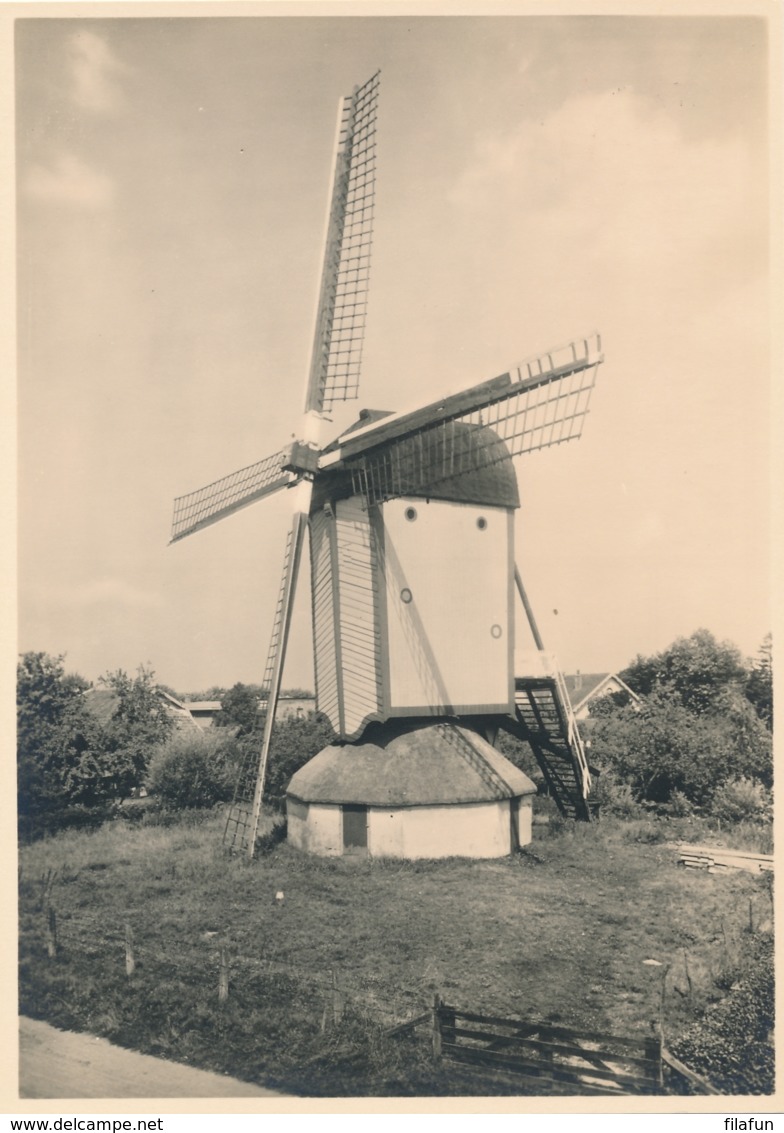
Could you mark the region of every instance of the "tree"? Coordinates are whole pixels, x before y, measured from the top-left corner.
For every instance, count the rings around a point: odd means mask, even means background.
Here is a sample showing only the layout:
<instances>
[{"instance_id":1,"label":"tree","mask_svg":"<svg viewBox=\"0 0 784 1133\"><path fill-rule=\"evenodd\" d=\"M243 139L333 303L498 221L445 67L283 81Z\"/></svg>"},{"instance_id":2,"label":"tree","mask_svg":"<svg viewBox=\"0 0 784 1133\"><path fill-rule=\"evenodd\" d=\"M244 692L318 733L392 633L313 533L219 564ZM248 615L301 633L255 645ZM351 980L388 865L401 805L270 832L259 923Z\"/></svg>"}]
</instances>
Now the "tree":
<instances>
[{"instance_id":1,"label":"tree","mask_svg":"<svg viewBox=\"0 0 784 1133\"><path fill-rule=\"evenodd\" d=\"M100 744L106 773L111 777L116 798L127 797L131 790L144 782L149 762L157 748L171 736L175 727L173 719L158 694L153 671L140 665L134 678L122 670L106 673L99 682L112 690L118 700L110 718L101 728Z\"/></svg>"},{"instance_id":2,"label":"tree","mask_svg":"<svg viewBox=\"0 0 784 1133\"><path fill-rule=\"evenodd\" d=\"M589 728L592 762L612 772L616 779L628 783L637 799L667 804L677 791L694 805L709 806L717 789L730 780L748 779L770 787L772 780L772 747L770 734L747 696L748 675L738 650L729 642L719 643L707 630L699 630L688 638L681 638L663 652L647 658L640 656L621 674L625 682L644 697L640 706L620 706L607 697L592 707Z\"/></svg>"},{"instance_id":3,"label":"tree","mask_svg":"<svg viewBox=\"0 0 784 1133\"><path fill-rule=\"evenodd\" d=\"M147 778L147 789L167 808L174 809L210 807L232 799L237 771L237 744L225 729L221 731L212 729L202 732L179 732L157 750L150 763Z\"/></svg>"},{"instance_id":4,"label":"tree","mask_svg":"<svg viewBox=\"0 0 784 1133\"><path fill-rule=\"evenodd\" d=\"M91 686L81 675L65 673L64 656L54 657L43 652L29 652L22 655L17 666L17 770L18 810L21 832L29 837L55 827L70 807L97 807L110 799L111 791L100 758L99 726L87 708L84 692Z\"/></svg>"},{"instance_id":5,"label":"tree","mask_svg":"<svg viewBox=\"0 0 784 1133\"><path fill-rule=\"evenodd\" d=\"M746 682L746 696L754 706L760 718L771 728L773 724L773 704L772 643L772 634L768 633L761 644L757 658L753 663Z\"/></svg>"},{"instance_id":6,"label":"tree","mask_svg":"<svg viewBox=\"0 0 784 1133\"><path fill-rule=\"evenodd\" d=\"M175 725L157 691L153 673L141 666L133 679L121 670L104 675L100 682L113 692L115 702L110 717L102 722L90 707L90 683L79 675L65 673L64 657L32 652L21 655L17 671L18 767L18 801L21 833L31 837L74 821L101 817L143 780L152 754L172 733Z\"/></svg>"},{"instance_id":7,"label":"tree","mask_svg":"<svg viewBox=\"0 0 784 1133\"><path fill-rule=\"evenodd\" d=\"M647 696L656 690L665 691L691 711L698 713L713 710L731 689L741 690L746 680L747 673L739 650L731 642L718 642L709 630L699 629L687 638L679 638L666 650L647 658L638 656L632 664L620 674L625 683L640 695Z\"/></svg>"},{"instance_id":8,"label":"tree","mask_svg":"<svg viewBox=\"0 0 784 1133\"><path fill-rule=\"evenodd\" d=\"M257 728L259 697L253 687L237 682L221 699L221 709L216 715L214 721L215 726L224 728L228 727L238 729L237 734L238 738L249 735Z\"/></svg>"},{"instance_id":9,"label":"tree","mask_svg":"<svg viewBox=\"0 0 784 1133\"><path fill-rule=\"evenodd\" d=\"M276 724L273 732L265 785L264 800L274 808L281 811L285 809L286 790L291 776L324 748L337 741L337 737L325 715L310 711L305 717L288 717Z\"/></svg>"},{"instance_id":10,"label":"tree","mask_svg":"<svg viewBox=\"0 0 784 1133\"><path fill-rule=\"evenodd\" d=\"M227 690L224 686L212 686L204 690L184 694L180 699L187 703L193 702L221 700Z\"/></svg>"},{"instance_id":11,"label":"tree","mask_svg":"<svg viewBox=\"0 0 784 1133\"><path fill-rule=\"evenodd\" d=\"M770 785L772 766L770 737L750 706L741 699L725 713L695 713L660 688L650 695L636 711L630 707L604 711L590 723L591 759L601 769L609 769L617 779L628 783L636 799L667 804L676 790L695 805L707 806L719 786L731 779L745 776Z\"/></svg>"}]
</instances>

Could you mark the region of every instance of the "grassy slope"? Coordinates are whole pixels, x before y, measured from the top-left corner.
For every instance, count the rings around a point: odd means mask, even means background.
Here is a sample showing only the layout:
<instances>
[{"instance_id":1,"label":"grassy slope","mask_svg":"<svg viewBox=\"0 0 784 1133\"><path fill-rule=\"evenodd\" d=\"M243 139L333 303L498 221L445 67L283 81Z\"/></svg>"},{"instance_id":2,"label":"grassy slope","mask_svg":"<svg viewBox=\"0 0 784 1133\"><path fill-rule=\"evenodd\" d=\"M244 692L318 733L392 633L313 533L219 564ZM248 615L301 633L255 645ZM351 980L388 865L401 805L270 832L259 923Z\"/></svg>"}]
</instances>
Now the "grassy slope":
<instances>
[{"instance_id":1,"label":"grassy slope","mask_svg":"<svg viewBox=\"0 0 784 1133\"><path fill-rule=\"evenodd\" d=\"M428 1007L436 990L456 1006L636 1035L650 1034L650 1020L660 1019L662 976L667 968L663 1023L667 1037L682 1032L716 991L715 978L742 956L751 899L757 924L771 916L768 892L760 880L744 873L715 874L678 869L672 848L628 842L631 827L605 822L591 827L574 826L514 857L490 862L449 861L413 863L311 859L283 845L251 866L225 857L220 849L220 818L215 816L199 826L134 827L118 822L91 834L66 834L22 850L22 1011L71 1027L86 1028L128 1045L306 1092L438 1092L455 1087L446 1078L435 1083L429 1069L411 1073L422 1052L411 1050L409 1065L391 1066L387 1048L373 1065L344 1066L341 1079L325 1054L363 1026L363 1012L384 1024L416 1015ZM62 947L55 964L45 958L40 880L49 869L56 871L52 892ZM233 989L226 1009L216 1012L218 944L228 941ZM342 1028L321 1030L332 1017L331 969L345 993L346 1013ZM138 968L131 982L124 975L124 923L133 926Z\"/></svg>"}]
</instances>

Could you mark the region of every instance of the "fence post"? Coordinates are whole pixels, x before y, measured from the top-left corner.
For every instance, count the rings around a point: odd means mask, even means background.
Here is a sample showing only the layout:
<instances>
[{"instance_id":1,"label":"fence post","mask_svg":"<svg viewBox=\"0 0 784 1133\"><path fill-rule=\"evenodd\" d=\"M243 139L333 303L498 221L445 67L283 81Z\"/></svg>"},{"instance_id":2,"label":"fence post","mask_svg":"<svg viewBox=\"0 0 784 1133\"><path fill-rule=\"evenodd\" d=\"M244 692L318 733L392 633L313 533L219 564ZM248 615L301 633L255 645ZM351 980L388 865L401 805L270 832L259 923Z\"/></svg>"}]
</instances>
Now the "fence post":
<instances>
[{"instance_id":1,"label":"fence post","mask_svg":"<svg viewBox=\"0 0 784 1133\"><path fill-rule=\"evenodd\" d=\"M441 1010L442 1002L439 994L435 992L433 1000L432 1023L432 1051L434 1060L440 1061L442 1052L441 1019Z\"/></svg>"},{"instance_id":2,"label":"fence post","mask_svg":"<svg viewBox=\"0 0 784 1133\"><path fill-rule=\"evenodd\" d=\"M130 923L125 923L125 965L126 975L129 979L134 974L135 968L135 960L133 946L133 933Z\"/></svg>"},{"instance_id":3,"label":"fence post","mask_svg":"<svg viewBox=\"0 0 784 1133\"><path fill-rule=\"evenodd\" d=\"M330 969L331 975L332 997L332 1016L333 1026L337 1026L341 1021L343 1014L343 1000L337 982L337 975L335 969Z\"/></svg>"},{"instance_id":4,"label":"fence post","mask_svg":"<svg viewBox=\"0 0 784 1133\"><path fill-rule=\"evenodd\" d=\"M545 1065L546 1071L552 1073L555 1066L555 1061L552 1049L547 1049L540 1052L540 1057ZM553 1043L553 1034L544 1027L538 1027L538 1037L540 1041L548 1043Z\"/></svg>"},{"instance_id":5,"label":"fence post","mask_svg":"<svg viewBox=\"0 0 784 1133\"><path fill-rule=\"evenodd\" d=\"M218 998L219 1004L223 1004L228 1000L229 983L228 961L226 947L223 943L220 947L219 958L219 979Z\"/></svg>"},{"instance_id":6,"label":"fence post","mask_svg":"<svg viewBox=\"0 0 784 1133\"><path fill-rule=\"evenodd\" d=\"M659 1033L663 1039L666 1008L666 985L667 977L672 964L668 964L663 968L662 975L660 994L658 1027Z\"/></svg>"},{"instance_id":7,"label":"fence post","mask_svg":"<svg viewBox=\"0 0 784 1133\"><path fill-rule=\"evenodd\" d=\"M50 868L42 873L41 878L41 900L42 908L46 909L50 902L51 895L56 875L56 871Z\"/></svg>"},{"instance_id":8,"label":"fence post","mask_svg":"<svg viewBox=\"0 0 784 1133\"><path fill-rule=\"evenodd\" d=\"M48 905L46 911L46 926L47 952L50 958L56 958L58 947L57 934L56 913L53 905Z\"/></svg>"},{"instance_id":9,"label":"fence post","mask_svg":"<svg viewBox=\"0 0 784 1133\"><path fill-rule=\"evenodd\" d=\"M455 1009L441 1004L440 1012L441 1026L441 1041L453 1044L456 1042L455 1028L456 1028L456 1014Z\"/></svg>"},{"instance_id":10,"label":"fence post","mask_svg":"<svg viewBox=\"0 0 784 1133\"><path fill-rule=\"evenodd\" d=\"M687 950L683 948L685 974L687 982L690 1007L693 1009L694 999L693 984L689 968Z\"/></svg>"},{"instance_id":11,"label":"fence post","mask_svg":"<svg viewBox=\"0 0 784 1133\"><path fill-rule=\"evenodd\" d=\"M654 1022L653 1026L654 1032L654 1037L645 1040L645 1057L655 1062L656 1066L654 1073L654 1083L659 1089L663 1089L664 1084L663 1065L663 1025L657 1026Z\"/></svg>"}]
</instances>

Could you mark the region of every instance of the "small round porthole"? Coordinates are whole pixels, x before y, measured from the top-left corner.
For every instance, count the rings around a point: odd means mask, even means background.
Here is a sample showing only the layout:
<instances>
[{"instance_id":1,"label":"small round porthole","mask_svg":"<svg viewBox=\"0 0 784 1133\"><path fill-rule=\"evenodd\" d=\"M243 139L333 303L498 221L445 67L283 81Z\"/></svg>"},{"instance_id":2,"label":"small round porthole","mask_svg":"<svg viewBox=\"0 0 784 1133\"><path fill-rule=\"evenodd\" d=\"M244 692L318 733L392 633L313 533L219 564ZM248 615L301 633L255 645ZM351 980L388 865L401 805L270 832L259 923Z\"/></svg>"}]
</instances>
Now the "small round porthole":
<instances>
[{"instance_id":1,"label":"small round porthole","mask_svg":"<svg viewBox=\"0 0 784 1133\"><path fill-rule=\"evenodd\" d=\"M417 519L417 510L413 507L408 507L405 511L405 518L409 521L413 521Z\"/></svg>"},{"instance_id":2,"label":"small round porthole","mask_svg":"<svg viewBox=\"0 0 784 1133\"><path fill-rule=\"evenodd\" d=\"M491 628L491 636L496 639L500 638L502 635L502 627L498 624L494 624Z\"/></svg>"},{"instance_id":3,"label":"small round porthole","mask_svg":"<svg viewBox=\"0 0 784 1133\"><path fill-rule=\"evenodd\" d=\"M487 521L485 517L481 516L477 519L476 524L479 530L485 530L487 527Z\"/></svg>"},{"instance_id":4,"label":"small round porthole","mask_svg":"<svg viewBox=\"0 0 784 1133\"><path fill-rule=\"evenodd\" d=\"M412 599L412 594L411 590L407 588L403 588L400 593L401 600L406 604L411 603Z\"/></svg>"}]
</instances>

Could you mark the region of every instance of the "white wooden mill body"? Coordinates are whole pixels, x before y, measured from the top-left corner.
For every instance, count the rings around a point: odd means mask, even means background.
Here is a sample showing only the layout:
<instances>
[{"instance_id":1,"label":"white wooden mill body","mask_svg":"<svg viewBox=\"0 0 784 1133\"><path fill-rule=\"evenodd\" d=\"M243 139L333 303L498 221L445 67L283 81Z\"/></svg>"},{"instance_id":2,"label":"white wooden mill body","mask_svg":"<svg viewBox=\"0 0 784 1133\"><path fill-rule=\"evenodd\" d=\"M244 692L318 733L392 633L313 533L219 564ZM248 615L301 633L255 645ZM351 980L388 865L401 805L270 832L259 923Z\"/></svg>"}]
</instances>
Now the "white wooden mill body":
<instances>
[{"instance_id":1,"label":"white wooden mill body","mask_svg":"<svg viewBox=\"0 0 784 1133\"><path fill-rule=\"evenodd\" d=\"M511 714L514 704L514 510L520 505L512 460L508 459L489 468L431 487L429 495L405 496L370 507L361 495L341 496L341 485L317 485L310 517L311 568L317 704L342 739L357 739L369 722L389 719Z\"/></svg>"}]
</instances>

